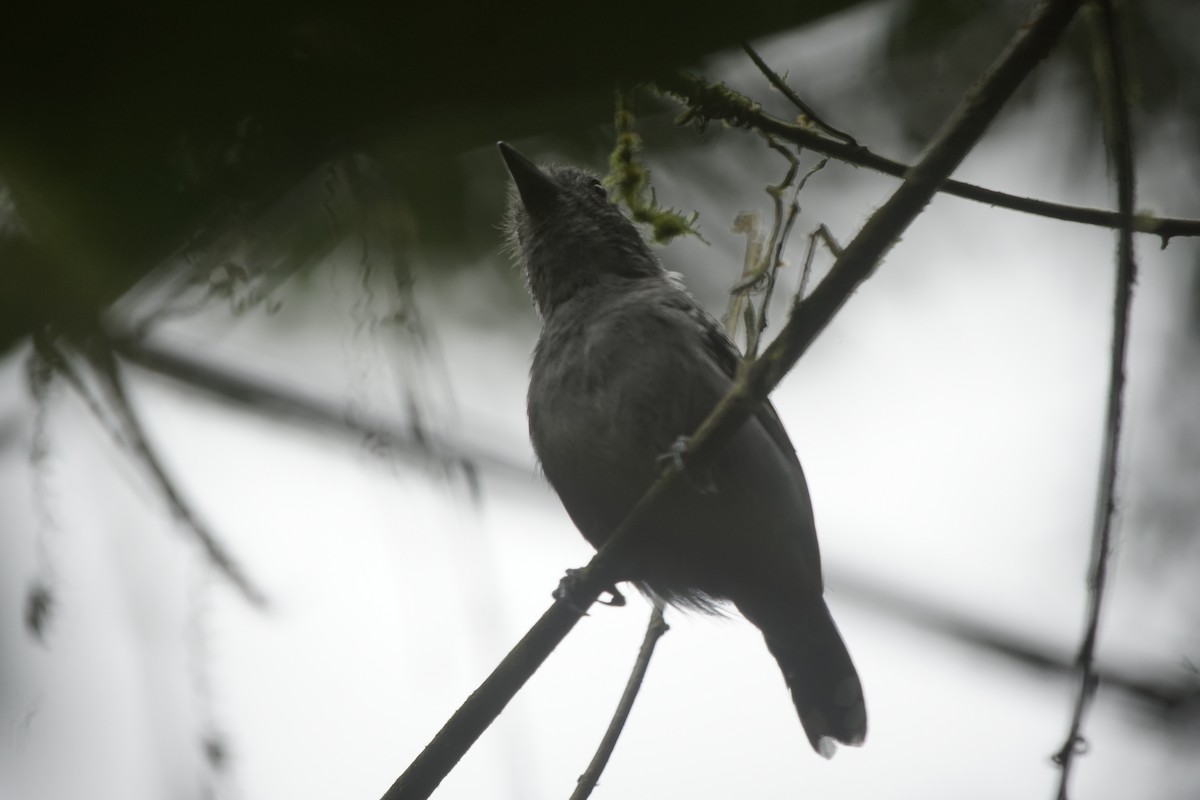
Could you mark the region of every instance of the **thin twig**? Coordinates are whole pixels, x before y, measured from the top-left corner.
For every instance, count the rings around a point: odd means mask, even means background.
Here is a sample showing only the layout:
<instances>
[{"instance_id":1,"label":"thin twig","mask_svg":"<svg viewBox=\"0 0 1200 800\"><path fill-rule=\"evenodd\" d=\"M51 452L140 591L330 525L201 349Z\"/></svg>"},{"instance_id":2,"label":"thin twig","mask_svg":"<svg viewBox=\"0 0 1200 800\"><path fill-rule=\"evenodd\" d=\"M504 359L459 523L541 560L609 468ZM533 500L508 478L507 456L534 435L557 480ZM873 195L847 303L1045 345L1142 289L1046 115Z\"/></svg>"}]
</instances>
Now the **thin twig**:
<instances>
[{"instance_id":1,"label":"thin twig","mask_svg":"<svg viewBox=\"0 0 1200 800\"><path fill-rule=\"evenodd\" d=\"M767 324L767 310L770 299L773 293L778 272L785 264L783 254L789 240L800 211L798 196L812 176L826 166L829 158L824 158L807 171L794 186L786 217L783 222L782 229L774 239L773 266L767 288L760 306L757 331L751 346L747 349L747 358L755 358L758 354L758 347ZM800 282L802 288L808 276L806 271L802 271Z\"/></svg>"},{"instance_id":2,"label":"thin twig","mask_svg":"<svg viewBox=\"0 0 1200 800\"><path fill-rule=\"evenodd\" d=\"M585 800L590 796L610 758L626 722L643 681L658 640L669 628L663 617L663 601L656 599L638 655L622 695L608 727L594 756L584 773L579 777L576 788L570 796L570 800Z\"/></svg>"},{"instance_id":3,"label":"thin twig","mask_svg":"<svg viewBox=\"0 0 1200 800\"><path fill-rule=\"evenodd\" d=\"M772 198L773 219L769 234L764 238L760 230L760 221L757 213L743 212L736 217L733 231L748 236L741 277L730 289L731 299L722 321L727 334L734 340L738 322L743 320L746 330L745 358L750 359L757 357L762 337L768 323L768 309L774 293L779 272L786 264L783 255L800 210L798 196L810 177L825 166L829 158L822 159L797 181L801 161L790 149L769 136L763 136L769 147L784 156L788 163L788 169L779 184L766 186L765 191ZM761 295L756 307L750 296L761 286ZM785 209L784 198L789 188L792 192Z\"/></svg>"},{"instance_id":4,"label":"thin twig","mask_svg":"<svg viewBox=\"0 0 1200 800\"><path fill-rule=\"evenodd\" d=\"M807 286L811 276L813 260L818 242L824 242L835 258L841 257L843 249L826 226L822 223L809 234L804 264L802 269L799 283L794 298L794 303L799 303L805 299Z\"/></svg>"},{"instance_id":5,"label":"thin twig","mask_svg":"<svg viewBox=\"0 0 1200 800\"><path fill-rule=\"evenodd\" d=\"M1123 224L1119 231L1114 309L1114 326L1110 360L1104 435L1088 580L1088 598L1084 632L1077 658L1080 682L1069 729L1064 744L1053 758L1061 766L1058 800L1067 800L1070 771L1075 757L1086 744L1082 734L1083 719L1098 685L1095 654L1099 623L1107 575L1116 506L1115 492L1133 287L1137 277L1133 243L1133 220L1136 178L1127 98L1125 94L1126 67L1111 0L1091 0L1088 11L1094 63L1101 94L1105 137L1115 169L1119 212Z\"/></svg>"},{"instance_id":6,"label":"thin twig","mask_svg":"<svg viewBox=\"0 0 1200 800\"><path fill-rule=\"evenodd\" d=\"M141 461L177 519L190 531L210 561L252 605L264 609L267 605L265 594L256 586L247 573L234 559L226 547L200 518L178 489L151 445L138 416L130 402L116 358L107 345L99 341L91 341L84 353L107 392L125 442L131 453Z\"/></svg>"},{"instance_id":7,"label":"thin twig","mask_svg":"<svg viewBox=\"0 0 1200 800\"><path fill-rule=\"evenodd\" d=\"M166 500L173 513L193 535L209 560L238 590L251 604L261 608L266 606L265 596L253 583L223 545L191 509L175 486L147 439L138 417L130 404L116 363L108 349L99 343L84 345L81 351L95 376L100 380L109 397L107 405L92 393L83 377L74 368L62 345L48 335L39 335L35 340L36 347L53 358L54 368L65 378L120 447L128 451L139 460Z\"/></svg>"},{"instance_id":8,"label":"thin twig","mask_svg":"<svg viewBox=\"0 0 1200 800\"><path fill-rule=\"evenodd\" d=\"M767 324L769 303L773 295L779 271L783 265L782 253L795 218L800 211L797 199L798 187L793 193L785 213L783 197L787 189L793 187L800 165L799 158L787 147L780 144L771 137L767 137L768 146L785 157L789 165L783 180L777 185L767 187L766 191L773 199L773 222L764 255L765 286L759 302L755 323L747 331L747 346L745 358L752 359L757 357L762 336Z\"/></svg>"},{"instance_id":9,"label":"thin twig","mask_svg":"<svg viewBox=\"0 0 1200 800\"><path fill-rule=\"evenodd\" d=\"M787 83L784 77L772 70L753 48L747 43L742 44L744 50L756 66L774 87L784 95L802 113L802 119L806 119L836 138L840 139L851 146L857 146L858 142L850 135L828 124L807 105Z\"/></svg>"},{"instance_id":10,"label":"thin twig","mask_svg":"<svg viewBox=\"0 0 1200 800\"><path fill-rule=\"evenodd\" d=\"M763 136L769 148L783 155L788 162L788 169L779 184L766 186L764 191L772 198L773 218L769 234L764 238L760 229L760 219L757 213L741 213L735 220L734 231L747 234L747 243L742 276L730 289L731 300L723 321L726 333L734 339L739 317L744 317L746 343L744 352L746 358L751 359L757 356L760 339L767 322L767 307L772 296L779 270L783 265L782 245L786 243L786 237L781 239L785 217L783 197L786 190L794 185L800 164L799 158L787 147L780 144L771 136ZM794 193L787 215L787 231L799 210ZM756 308L751 295L761 286L761 297Z\"/></svg>"},{"instance_id":11,"label":"thin twig","mask_svg":"<svg viewBox=\"0 0 1200 800\"><path fill-rule=\"evenodd\" d=\"M101 400L91 389L84 378L75 367L68 351L56 336L43 329L32 334L32 342L36 356L41 362L36 368L40 371L45 370L53 376L65 379L99 424L103 427L118 446L127 449L132 447L121 427ZM43 391L35 388L35 392Z\"/></svg>"},{"instance_id":12,"label":"thin twig","mask_svg":"<svg viewBox=\"0 0 1200 800\"><path fill-rule=\"evenodd\" d=\"M761 358L745 365L736 383L688 441L687 469L703 470L735 431L786 374L927 203L971 149L1026 75L1049 53L1074 16L1082 0L1043 0L997 61L973 87L891 199L875 212L812 296L794 310L784 329ZM638 538L630 534L644 524L651 509L678 479L684 468L670 460L668 468L643 496L585 568L574 574L568 594L572 602L554 602L385 793L384 800L415 800L428 797L607 586L611 585Z\"/></svg>"},{"instance_id":13,"label":"thin twig","mask_svg":"<svg viewBox=\"0 0 1200 800\"><path fill-rule=\"evenodd\" d=\"M746 241L741 274L738 280L730 289L730 296L726 311L722 318L723 328L732 341L736 341L738 324L744 321L747 331L754 325L754 312L750 297L752 290L762 279L764 256L764 238L761 231L761 220L758 212L743 211L735 216L732 232L746 235Z\"/></svg>"},{"instance_id":14,"label":"thin twig","mask_svg":"<svg viewBox=\"0 0 1200 800\"><path fill-rule=\"evenodd\" d=\"M912 166L879 155L860 145L855 146L823 136L809 129L763 112L760 105L721 84L712 84L694 75L669 75L655 80L660 89L681 99L688 107L679 121L722 120L736 127L750 128L851 164L868 168L895 177L904 178ZM946 180L938 191L989 205L1064 221L1118 229L1122 223L1117 213L1098 209L1074 206L1014 195L955 180ZM1134 231L1159 236L1163 248L1171 238L1200 236L1200 220L1162 217L1138 213L1133 219Z\"/></svg>"}]
</instances>

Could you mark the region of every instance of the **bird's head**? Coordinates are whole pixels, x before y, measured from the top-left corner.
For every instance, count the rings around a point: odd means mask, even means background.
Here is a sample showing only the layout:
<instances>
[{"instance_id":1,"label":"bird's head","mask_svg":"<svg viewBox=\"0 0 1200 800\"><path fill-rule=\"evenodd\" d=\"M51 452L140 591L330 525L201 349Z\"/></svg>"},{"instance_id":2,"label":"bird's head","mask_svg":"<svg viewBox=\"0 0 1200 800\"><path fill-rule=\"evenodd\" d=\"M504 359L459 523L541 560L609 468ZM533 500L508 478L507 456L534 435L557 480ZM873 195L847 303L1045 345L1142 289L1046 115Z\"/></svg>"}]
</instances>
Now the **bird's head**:
<instances>
[{"instance_id":1,"label":"bird's head","mask_svg":"<svg viewBox=\"0 0 1200 800\"><path fill-rule=\"evenodd\" d=\"M632 222L610 200L602 181L593 173L574 167L539 167L503 141L498 146L513 181L505 227L513 253L524 269L530 293L539 312L543 317L582 288L610 279L633 279L665 275L663 269Z\"/></svg>"}]
</instances>

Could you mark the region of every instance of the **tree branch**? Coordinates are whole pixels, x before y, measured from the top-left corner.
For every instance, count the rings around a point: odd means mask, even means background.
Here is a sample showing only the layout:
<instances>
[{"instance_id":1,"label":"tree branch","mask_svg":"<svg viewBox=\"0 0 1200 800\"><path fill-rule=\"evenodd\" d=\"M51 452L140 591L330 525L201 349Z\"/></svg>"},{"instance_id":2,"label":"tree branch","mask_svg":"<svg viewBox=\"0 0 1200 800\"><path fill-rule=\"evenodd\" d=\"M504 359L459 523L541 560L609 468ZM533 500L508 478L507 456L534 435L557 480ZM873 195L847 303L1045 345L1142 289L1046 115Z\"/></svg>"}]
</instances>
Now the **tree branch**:
<instances>
[{"instance_id":1,"label":"tree branch","mask_svg":"<svg viewBox=\"0 0 1200 800\"><path fill-rule=\"evenodd\" d=\"M759 104L721 84L711 84L694 75L669 75L655 81L660 89L675 96L689 106L680 119L682 123L695 119L703 123L709 120L722 120L735 127L750 128L854 165L865 167L894 177L905 178L911 166L874 153L864 146L850 144L824 136L800 124L792 123L762 111ZM1116 229L1121 226L1120 214L1099 209L1074 206L1014 195L955 180L946 180L939 191L993 206L1064 221ZM1171 238L1200 236L1200 220L1136 214L1133 218L1133 230L1158 236L1164 249Z\"/></svg>"},{"instance_id":2,"label":"tree branch","mask_svg":"<svg viewBox=\"0 0 1200 800\"><path fill-rule=\"evenodd\" d=\"M867 222L811 297L795 309L783 331L759 360L745 366L730 393L721 401L689 441L688 466L702 470L763 398L773 389L895 241L971 149L1026 75L1047 55L1071 21L1082 0L1043 0L997 61L967 95L896 192ZM611 584L635 544L631 532L637 529L662 494L678 479L683 468L671 465L646 493L586 567L571 580L570 602L555 602L455 714L384 795L385 800L413 800L427 798L584 613L605 587Z\"/></svg>"},{"instance_id":3,"label":"tree branch","mask_svg":"<svg viewBox=\"0 0 1200 800\"><path fill-rule=\"evenodd\" d=\"M1127 73L1111 0L1091 0L1088 16L1095 68L1101 93L1104 129L1116 175L1120 227L1117 251L1117 273L1114 303L1114 327L1109 368L1109 385L1105 417L1105 426L1088 581L1088 599L1084 633L1077 659L1080 683L1066 740L1053 759L1061 766L1058 799L1067 800L1070 773L1074 757L1085 742L1082 735L1083 718L1099 684L1095 661L1095 650L1111 546L1112 530L1116 508L1115 489L1121 427L1132 296L1136 275L1133 240L1135 189L1135 168L1125 83Z\"/></svg>"}]
</instances>

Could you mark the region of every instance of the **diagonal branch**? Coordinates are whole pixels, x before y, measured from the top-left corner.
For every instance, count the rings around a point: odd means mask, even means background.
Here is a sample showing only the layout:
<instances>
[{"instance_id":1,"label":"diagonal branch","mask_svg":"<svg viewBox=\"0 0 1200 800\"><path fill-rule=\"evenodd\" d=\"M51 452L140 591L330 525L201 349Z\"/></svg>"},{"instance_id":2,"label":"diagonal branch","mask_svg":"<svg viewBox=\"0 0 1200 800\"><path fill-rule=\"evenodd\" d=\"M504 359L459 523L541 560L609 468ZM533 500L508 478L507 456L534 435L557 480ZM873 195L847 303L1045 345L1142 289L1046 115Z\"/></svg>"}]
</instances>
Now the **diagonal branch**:
<instances>
[{"instance_id":1,"label":"diagonal branch","mask_svg":"<svg viewBox=\"0 0 1200 800\"><path fill-rule=\"evenodd\" d=\"M1088 598L1084 633L1077 658L1080 684L1066 741L1053 758L1061 767L1058 799L1066 800L1070 773L1074 758L1083 743L1082 728L1084 716L1098 685L1095 654L1099 622L1106 582L1116 504L1115 493L1132 297L1136 274L1133 241L1135 189L1135 172L1127 97L1125 93L1126 69L1112 0L1092 0L1088 10L1094 62L1101 93L1104 129L1116 175L1119 215L1122 221L1117 248L1117 273L1114 303L1114 327L1109 368L1109 387L1106 407L1104 436L1088 580Z\"/></svg>"},{"instance_id":2,"label":"diagonal branch","mask_svg":"<svg viewBox=\"0 0 1200 800\"><path fill-rule=\"evenodd\" d=\"M802 125L790 122L762 111L759 104L721 84L711 84L694 75L669 75L656 80L660 89L677 97L689 106L680 119L682 123L696 118L702 122L713 119L724 121L735 127L750 128L854 165L865 167L894 177L905 178L911 166L874 153L864 146L850 144L827 137ZM1065 221L1117 229L1122 225L1120 215L1109 211L1057 203L1010 194L955 180L946 180L940 188L942 192L993 206ZM1200 220L1158 217L1137 213L1132 222L1134 231L1159 236L1163 247L1175 236L1200 237Z\"/></svg>"},{"instance_id":3,"label":"diagonal branch","mask_svg":"<svg viewBox=\"0 0 1200 800\"><path fill-rule=\"evenodd\" d=\"M877 263L972 148L1024 78L1048 54L1072 20L1082 0L1043 0L991 69L972 88L891 198L868 221L809 299L795 309L785 328L760 359L745 366L736 384L689 440L688 468L702 470L764 397L773 389L858 286L872 273ZM415 800L428 797L608 585L635 545L631 532L644 522L650 509L680 476L682 468L672 464L647 492L584 569L575 574L567 602L555 602L448 721L384 795L384 800Z\"/></svg>"}]
</instances>

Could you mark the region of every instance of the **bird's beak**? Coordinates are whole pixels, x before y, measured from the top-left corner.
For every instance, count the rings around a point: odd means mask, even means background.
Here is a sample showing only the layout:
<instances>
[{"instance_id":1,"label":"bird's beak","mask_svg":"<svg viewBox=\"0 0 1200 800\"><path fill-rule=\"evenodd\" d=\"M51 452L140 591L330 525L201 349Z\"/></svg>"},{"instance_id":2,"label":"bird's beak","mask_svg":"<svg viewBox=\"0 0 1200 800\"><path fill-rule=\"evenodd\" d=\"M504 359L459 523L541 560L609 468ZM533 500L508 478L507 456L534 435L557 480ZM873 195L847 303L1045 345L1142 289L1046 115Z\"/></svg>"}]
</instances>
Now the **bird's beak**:
<instances>
[{"instance_id":1,"label":"bird's beak","mask_svg":"<svg viewBox=\"0 0 1200 800\"><path fill-rule=\"evenodd\" d=\"M512 177L526 209L531 212L535 212L552 204L558 195L559 189L556 183L542 170L513 147L502 141L496 144Z\"/></svg>"}]
</instances>

